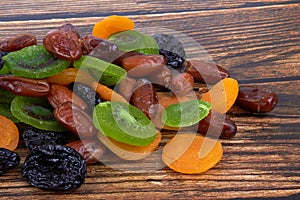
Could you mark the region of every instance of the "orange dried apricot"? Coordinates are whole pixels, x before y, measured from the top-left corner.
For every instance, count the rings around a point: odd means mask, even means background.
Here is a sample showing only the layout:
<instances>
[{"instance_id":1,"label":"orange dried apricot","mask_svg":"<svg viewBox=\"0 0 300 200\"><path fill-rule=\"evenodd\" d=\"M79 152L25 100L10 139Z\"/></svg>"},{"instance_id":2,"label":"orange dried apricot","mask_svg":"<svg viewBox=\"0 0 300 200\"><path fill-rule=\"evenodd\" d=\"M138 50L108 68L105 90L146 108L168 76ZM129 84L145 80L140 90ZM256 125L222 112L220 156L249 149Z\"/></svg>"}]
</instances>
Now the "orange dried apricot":
<instances>
[{"instance_id":1,"label":"orange dried apricot","mask_svg":"<svg viewBox=\"0 0 300 200\"><path fill-rule=\"evenodd\" d=\"M223 153L222 145L219 141L191 133L180 133L175 136L167 143L163 149L162 155L162 159L165 164L170 168L177 172L188 174L198 174L207 171L213 167L221 160Z\"/></svg>"},{"instance_id":2,"label":"orange dried apricot","mask_svg":"<svg viewBox=\"0 0 300 200\"><path fill-rule=\"evenodd\" d=\"M0 115L0 148L5 148L10 150L13 151L17 148L19 140L19 131L17 127L12 120L9 119L4 116Z\"/></svg>"},{"instance_id":3,"label":"orange dried apricot","mask_svg":"<svg viewBox=\"0 0 300 200\"><path fill-rule=\"evenodd\" d=\"M95 24L92 31L92 35L96 37L107 39L113 34L116 33L127 30L130 30L134 29L134 22L130 19L127 17L123 16L111 15L113 16L109 16L100 21Z\"/></svg>"},{"instance_id":4,"label":"orange dried apricot","mask_svg":"<svg viewBox=\"0 0 300 200\"><path fill-rule=\"evenodd\" d=\"M92 87L99 95L103 100L111 101L115 101L127 103L126 99L122 96L113 90L106 86L101 84L101 83L94 82L92 85Z\"/></svg>"},{"instance_id":5,"label":"orange dried apricot","mask_svg":"<svg viewBox=\"0 0 300 200\"><path fill-rule=\"evenodd\" d=\"M149 155L156 149L160 142L162 137L160 132L157 132L156 138L149 144L145 146L138 146L127 144L120 142L117 141L111 138L106 136L99 132L97 136L100 141L109 149L119 157L125 160L140 160L145 158Z\"/></svg>"},{"instance_id":6,"label":"orange dried apricot","mask_svg":"<svg viewBox=\"0 0 300 200\"><path fill-rule=\"evenodd\" d=\"M238 81L232 78L224 78L224 79L215 84L209 91L203 94L202 95L201 100L208 102L212 104L212 110L214 110L222 114L226 113L232 106L234 103L238 95Z\"/></svg>"}]
</instances>

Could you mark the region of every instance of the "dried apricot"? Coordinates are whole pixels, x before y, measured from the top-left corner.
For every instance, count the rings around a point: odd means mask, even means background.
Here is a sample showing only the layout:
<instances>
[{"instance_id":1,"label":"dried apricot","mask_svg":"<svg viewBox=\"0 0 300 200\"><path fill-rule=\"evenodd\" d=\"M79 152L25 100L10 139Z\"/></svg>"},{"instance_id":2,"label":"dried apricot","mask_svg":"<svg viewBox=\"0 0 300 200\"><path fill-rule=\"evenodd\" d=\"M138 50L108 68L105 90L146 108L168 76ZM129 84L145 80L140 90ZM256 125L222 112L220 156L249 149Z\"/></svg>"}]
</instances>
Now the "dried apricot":
<instances>
[{"instance_id":1,"label":"dried apricot","mask_svg":"<svg viewBox=\"0 0 300 200\"><path fill-rule=\"evenodd\" d=\"M202 95L201 100L206 101L212 104L212 110L218 111L219 113L223 114L225 113L231 108L235 101L238 95L238 83L235 79L231 78L224 78L224 79L215 84L209 91L203 94Z\"/></svg>"},{"instance_id":2,"label":"dried apricot","mask_svg":"<svg viewBox=\"0 0 300 200\"><path fill-rule=\"evenodd\" d=\"M92 31L92 35L97 37L106 39L111 35L115 33L122 32L120 31L130 30L134 28L134 22L130 19L124 16L120 16L114 15L113 16L109 16L100 21L95 24Z\"/></svg>"},{"instance_id":3,"label":"dried apricot","mask_svg":"<svg viewBox=\"0 0 300 200\"><path fill-rule=\"evenodd\" d=\"M149 144L145 146L137 146L119 142L111 138L106 136L101 133L98 134L98 139L109 149L119 157L125 160L140 160L145 158L149 155L156 149L159 144L161 140L161 134L162 133L158 132L154 140Z\"/></svg>"},{"instance_id":4,"label":"dried apricot","mask_svg":"<svg viewBox=\"0 0 300 200\"><path fill-rule=\"evenodd\" d=\"M222 145L219 141L201 136L202 135L196 135L192 133L184 133L180 134L177 134L173 139L169 141L163 149L162 155L162 159L165 164L170 168L177 172L188 174L198 174L206 171L213 167L221 160L223 153Z\"/></svg>"},{"instance_id":5,"label":"dried apricot","mask_svg":"<svg viewBox=\"0 0 300 200\"><path fill-rule=\"evenodd\" d=\"M17 127L12 120L9 119L4 116L0 115L0 148L5 148L10 150L13 151L17 148L19 140L19 131Z\"/></svg>"}]
</instances>

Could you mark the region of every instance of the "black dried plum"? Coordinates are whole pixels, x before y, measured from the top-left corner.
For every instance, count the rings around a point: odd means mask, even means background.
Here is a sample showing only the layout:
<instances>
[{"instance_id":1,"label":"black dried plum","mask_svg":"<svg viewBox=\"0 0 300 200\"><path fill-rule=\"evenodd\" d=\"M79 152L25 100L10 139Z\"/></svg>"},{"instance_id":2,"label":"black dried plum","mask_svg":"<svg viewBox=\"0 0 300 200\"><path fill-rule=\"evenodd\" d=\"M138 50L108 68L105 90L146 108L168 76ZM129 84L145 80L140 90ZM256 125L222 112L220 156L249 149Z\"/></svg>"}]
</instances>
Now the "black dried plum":
<instances>
[{"instance_id":1,"label":"black dried plum","mask_svg":"<svg viewBox=\"0 0 300 200\"><path fill-rule=\"evenodd\" d=\"M9 53L5 52L0 51L0 70L1 70L4 64L4 61L2 57L8 54Z\"/></svg>"},{"instance_id":2,"label":"black dried plum","mask_svg":"<svg viewBox=\"0 0 300 200\"><path fill-rule=\"evenodd\" d=\"M15 167L19 164L20 160L20 158L18 154L5 148L0 148L0 175L4 173L10 169Z\"/></svg>"},{"instance_id":3,"label":"black dried plum","mask_svg":"<svg viewBox=\"0 0 300 200\"><path fill-rule=\"evenodd\" d=\"M94 107L102 101L99 95L95 91L95 90L88 86L84 84L76 82L77 83L74 83L70 84L69 88L84 101L88 104L88 106L90 113L93 111Z\"/></svg>"},{"instance_id":4,"label":"black dried plum","mask_svg":"<svg viewBox=\"0 0 300 200\"><path fill-rule=\"evenodd\" d=\"M166 64L174 68L180 67L183 63L185 61L185 57L186 57L184 48L179 40L173 35L157 33L153 36L157 42L159 46L159 54L164 56L166 59Z\"/></svg>"},{"instance_id":5,"label":"black dried plum","mask_svg":"<svg viewBox=\"0 0 300 200\"><path fill-rule=\"evenodd\" d=\"M35 128L31 126L29 126L25 128L23 133L22 135L24 142L25 145L27 149L31 150L36 146L44 145L49 144L67 144L69 140L71 140L73 134L69 134L68 132L60 132L48 131Z\"/></svg>"},{"instance_id":6,"label":"black dried plum","mask_svg":"<svg viewBox=\"0 0 300 200\"><path fill-rule=\"evenodd\" d=\"M23 177L27 179L28 183L38 188L46 190L63 191L80 187L84 181L86 176L86 164L84 160L81 155L77 152L73 148L61 145L42 145L34 148L26 158L23 165L22 169L22 173Z\"/></svg>"}]
</instances>

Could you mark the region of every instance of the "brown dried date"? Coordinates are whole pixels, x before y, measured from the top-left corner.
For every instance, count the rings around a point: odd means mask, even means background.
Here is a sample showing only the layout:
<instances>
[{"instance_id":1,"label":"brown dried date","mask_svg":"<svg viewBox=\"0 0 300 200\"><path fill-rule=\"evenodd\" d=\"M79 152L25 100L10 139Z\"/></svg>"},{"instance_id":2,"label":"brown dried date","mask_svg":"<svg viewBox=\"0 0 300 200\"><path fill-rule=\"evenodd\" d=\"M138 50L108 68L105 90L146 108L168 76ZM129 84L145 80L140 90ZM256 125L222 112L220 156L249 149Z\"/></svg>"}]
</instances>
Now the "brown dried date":
<instances>
[{"instance_id":1,"label":"brown dried date","mask_svg":"<svg viewBox=\"0 0 300 200\"><path fill-rule=\"evenodd\" d=\"M244 86L240 85L239 87L239 91L238 96L235 103L239 106L252 112L263 113L269 112L273 110L276 105L278 101L278 98L276 94L271 91L267 89L262 88L258 88L254 86L248 86L244 85Z\"/></svg>"},{"instance_id":2,"label":"brown dried date","mask_svg":"<svg viewBox=\"0 0 300 200\"><path fill-rule=\"evenodd\" d=\"M119 57L120 52L117 45L108 40L103 39L90 35L88 35L83 38L81 42L81 47L84 55L88 55L99 58L100 59L110 63Z\"/></svg>"},{"instance_id":3,"label":"brown dried date","mask_svg":"<svg viewBox=\"0 0 300 200\"><path fill-rule=\"evenodd\" d=\"M64 103L69 101L75 104L81 108L81 109L85 110L88 108L86 103L78 96L66 87L58 84L52 84L50 87L49 94L48 92L47 98L52 107L55 108L59 106Z\"/></svg>"},{"instance_id":4,"label":"brown dried date","mask_svg":"<svg viewBox=\"0 0 300 200\"><path fill-rule=\"evenodd\" d=\"M209 84L213 84L218 82L222 79L229 77L229 72L225 69L220 66L210 62L207 62L199 60L188 60L189 64L187 64L185 72L189 73L190 74L194 77L194 79L200 82Z\"/></svg>"},{"instance_id":5,"label":"brown dried date","mask_svg":"<svg viewBox=\"0 0 300 200\"><path fill-rule=\"evenodd\" d=\"M65 24L63 25L57 29L60 30L61 30L66 32L70 34L73 39L79 43L80 43L80 35L77 31L75 27L76 26L74 26L71 24Z\"/></svg>"},{"instance_id":6,"label":"brown dried date","mask_svg":"<svg viewBox=\"0 0 300 200\"><path fill-rule=\"evenodd\" d=\"M9 52L17 51L28 46L36 45L37 43L36 37L34 35L30 34L23 34L10 39L5 40L1 42L0 43L0 51Z\"/></svg>"},{"instance_id":7,"label":"brown dried date","mask_svg":"<svg viewBox=\"0 0 300 200\"><path fill-rule=\"evenodd\" d=\"M15 94L23 96L38 97L47 95L50 89L50 86L46 79L33 79L21 77L5 75L4 76L0 76L0 87Z\"/></svg>"},{"instance_id":8,"label":"brown dried date","mask_svg":"<svg viewBox=\"0 0 300 200\"><path fill-rule=\"evenodd\" d=\"M158 103L158 98L156 94L155 90L152 84L148 80L144 79L139 79L136 83L134 88L133 91L134 91L131 97L130 101L132 104L133 105L141 110L147 117L151 119L152 117L156 115L156 110L154 109L154 105Z\"/></svg>"},{"instance_id":9,"label":"brown dried date","mask_svg":"<svg viewBox=\"0 0 300 200\"><path fill-rule=\"evenodd\" d=\"M194 80L193 76L191 74L187 73L179 73L178 75L173 78L171 82L169 88L170 86L171 91L177 96L183 96L187 94L193 90Z\"/></svg>"},{"instance_id":10,"label":"brown dried date","mask_svg":"<svg viewBox=\"0 0 300 200\"><path fill-rule=\"evenodd\" d=\"M61 59L71 61L77 60L82 56L82 52L81 47L79 44L70 33L65 31L56 29L56 30L49 31L46 35L43 40L43 44L47 51L51 52L53 55Z\"/></svg>"},{"instance_id":11,"label":"brown dried date","mask_svg":"<svg viewBox=\"0 0 300 200\"><path fill-rule=\"evenodd\" d=\"M83 140L79 140L66 144L66 146L68 146L74 149L81 155L88 165L91 164L98 162L105 152L105 148L103 144L96 140L93 140L85 139Z\"/></svg>"},{"instance_id":12,"label":"brown dried date","mask_svg":"<svg viewBox=\"0 0 300 200\"><path fill-rule=\"evenodd\" d=\"M129 101L131 97L133 91L134 85L135 87L136 80L132 78L128 77L127 77L121 81L118 85L118 89L120 93L125 99Z\"/></svg>"},{"instance_id":13,"label":"brown dried date","mask_svg":"<svg viewBox=\"0 0 300 200\"><path fill-rule=\"evenodd\" d=\"M208 116L201 120L198 125L198 129L197 132L203 135L207 135L211 137L219 137L223 139L228 139L233 137L236 135L237 129L236 124L230 119L224 115L215 111L211 110Z\"/></svg>"},{"instance_id":14,"label":"brown dried date","mask_svg":"<svg viewBox=\"0 0 300 200\"><path fill-rule=\"evenodd\" d=\"M143 55L142 53L134 51L126 52L119 51L119 55L112 63L119 66L122 66L122 62L124 58L125 60L125 58L137 55Z\"/></svg>"},{"instance_id":15,"label":"brown dried date","mask_svg":"<svg viewBox=\"0 0 300 200\"><path fill-rule=\"evenodd\" d=\"M83 138L93 138L97 132L97 130L93 125L91 117L83 110L78 106L69 101L68 101L61 104L54 109L54 116L58 122L73 133L78 135Z\"/></svg>"},{"instance_id":16,"label":"brown dried date","mask_svg":"<svg viewBox=\"0 0 300 200\"><path fill-rule=\"evenodd\" d=\"M157 73L152 74L146 77L149 81L151 81L153 85L160 87L165 87L166 89L169 85L172 79L172 73L170 69L165 66L166 67L163 67L161 71Z\"/></svg>"},{"instance_id":17,"label":"brown dried date","mask_svg":"<svg viewBox=\"0 0 300 200\"><path fill-rule=\"evenodd\" d=\"M133 56L127 57L122 60L122 67L127 70L129 76L136 77L143 77L151 74L160 72L164 66L165 66L166 62L165 58L161 55L137 55Z\"/></svg>"}]
</instances>

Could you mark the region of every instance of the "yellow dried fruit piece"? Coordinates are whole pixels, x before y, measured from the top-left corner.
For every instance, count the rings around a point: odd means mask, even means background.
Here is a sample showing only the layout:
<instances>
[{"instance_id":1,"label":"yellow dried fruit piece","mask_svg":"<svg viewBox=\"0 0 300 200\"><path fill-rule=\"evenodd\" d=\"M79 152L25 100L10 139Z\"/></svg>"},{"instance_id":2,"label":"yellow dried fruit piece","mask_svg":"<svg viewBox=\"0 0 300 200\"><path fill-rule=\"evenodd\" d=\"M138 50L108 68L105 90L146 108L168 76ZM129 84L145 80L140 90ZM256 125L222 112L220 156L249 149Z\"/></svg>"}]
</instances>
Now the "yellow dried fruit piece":
<instances>
[{"instance_id":1,"label":"yellow dried fruit piece","mask_svg":"<svg viewBox=\"0 0 300 200\"><path fill-rule=\"evenodd\" d=\"M234 103L238 95L238 81L232 78L224 78L216 84L207 92L203 94L202 95L201 100L208 102L212 105L212 110L214 110L222 114L226 113L232 106Z\"/></svg>"},{"instance_id":2,"label":"yellow dried fruit piece","mask_svg":"<svg viewBox=\"0 0 300 200\"><path fill-rule=\"evenodd\" d=\"M156 138L149 144L145 146L138 146L127 144L120 142L117 141L111 138L106 136L99 132L97 136L100 141L109 149L115 154L119 157L125 160L140 160L145 158L151 154L158 146L160 142L162 137L160 132L157 132Z\"/></svg>"},{"instance_id":3,"label":"yellow dried fruit piece","mask_svg":"<svg viewBox=\"0 0 300 200\"><path fill-rule=\"evenodd\" d=\"M221 160L223 153L222 144L217 140L211 139L203 136L192 133L179 133L167 143L163 149L162 155L162 159L165 164L170 168L177 172L188 174L198 174L207 171L213 167Z\"/></svg>"}]
</instances>

